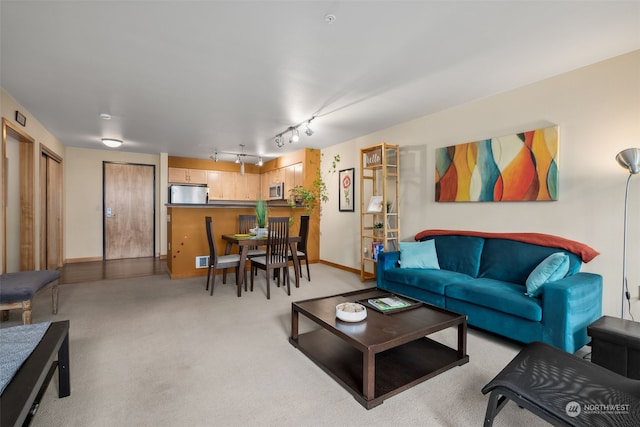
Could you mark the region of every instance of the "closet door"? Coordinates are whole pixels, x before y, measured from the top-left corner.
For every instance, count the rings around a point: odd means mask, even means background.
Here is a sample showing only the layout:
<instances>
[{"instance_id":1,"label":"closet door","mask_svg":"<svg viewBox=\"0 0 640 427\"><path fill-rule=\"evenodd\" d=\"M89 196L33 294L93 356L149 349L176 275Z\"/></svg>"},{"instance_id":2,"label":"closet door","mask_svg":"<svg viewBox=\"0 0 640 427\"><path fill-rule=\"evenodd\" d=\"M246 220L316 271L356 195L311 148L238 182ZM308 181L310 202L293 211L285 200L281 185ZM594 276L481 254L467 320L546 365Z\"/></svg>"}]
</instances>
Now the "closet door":
<instances>
[{"instance_id":1,"label":"closet door","mask_svg":"<svg viewBox=\"0 0 640 427\"><path fill-rule=\"evenodd\" d=\"M62 200L63 174L62 159L53 153L43 149L42 151L40 165L40 187L41 201L40 208L41 212L40 245L40 269L55 269L63 266L63 204Z\"/></svg>"}]
</instances>

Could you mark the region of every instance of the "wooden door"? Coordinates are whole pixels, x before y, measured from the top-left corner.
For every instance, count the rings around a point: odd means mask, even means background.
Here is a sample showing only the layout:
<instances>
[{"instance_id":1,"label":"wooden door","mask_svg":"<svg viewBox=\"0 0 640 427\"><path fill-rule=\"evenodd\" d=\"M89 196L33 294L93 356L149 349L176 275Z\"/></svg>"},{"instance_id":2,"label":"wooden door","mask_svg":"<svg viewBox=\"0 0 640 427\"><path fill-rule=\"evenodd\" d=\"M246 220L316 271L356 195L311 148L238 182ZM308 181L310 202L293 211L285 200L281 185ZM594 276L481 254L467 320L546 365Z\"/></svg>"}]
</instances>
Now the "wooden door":
<instances>
[{"instance_id":1,"label":"wooden door","mask_svg":"<svg viewBox=\"0 0 640 427\"><path fill-rule=\"evenodd\" d=\"M103 162L103 173L104 201L103 206L104 260L128 258L150 257L155 255L155 165L128 164Z\"/></svg>"},{"instance_id":2,"label":"wooden door","mask_svg":"<svg viewBox=\"0 0 640 427\"><path fill-rule=\"evenodd\" d=\"M63 223L62 202L63 174L62 159L53 153L43 149L42 151L40 165L41 222L40 233L40 269L55 269L63 266L63 231L62 224Z\"/></svg>"}]
</instances>

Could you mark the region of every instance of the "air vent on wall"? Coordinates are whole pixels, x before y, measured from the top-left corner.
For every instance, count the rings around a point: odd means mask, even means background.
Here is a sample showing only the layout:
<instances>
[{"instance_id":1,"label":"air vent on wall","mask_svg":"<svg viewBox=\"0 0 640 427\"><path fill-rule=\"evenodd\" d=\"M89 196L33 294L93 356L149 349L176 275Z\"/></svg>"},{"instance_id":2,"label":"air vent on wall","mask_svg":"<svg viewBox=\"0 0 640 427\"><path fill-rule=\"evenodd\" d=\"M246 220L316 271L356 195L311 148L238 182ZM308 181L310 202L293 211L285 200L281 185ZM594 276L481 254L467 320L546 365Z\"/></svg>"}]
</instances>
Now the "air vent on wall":
<instances>
[{"instance_id":1,"label":"air vent on wall","mask_svg":"<svg viewBox=\"0 0 640 427\"><path fill-rule=\"evenodd\" d=\"M196 256L195 259L195 268L207 268L208 266L209 260L209 256Z\"/></svg>"}]
</instances>

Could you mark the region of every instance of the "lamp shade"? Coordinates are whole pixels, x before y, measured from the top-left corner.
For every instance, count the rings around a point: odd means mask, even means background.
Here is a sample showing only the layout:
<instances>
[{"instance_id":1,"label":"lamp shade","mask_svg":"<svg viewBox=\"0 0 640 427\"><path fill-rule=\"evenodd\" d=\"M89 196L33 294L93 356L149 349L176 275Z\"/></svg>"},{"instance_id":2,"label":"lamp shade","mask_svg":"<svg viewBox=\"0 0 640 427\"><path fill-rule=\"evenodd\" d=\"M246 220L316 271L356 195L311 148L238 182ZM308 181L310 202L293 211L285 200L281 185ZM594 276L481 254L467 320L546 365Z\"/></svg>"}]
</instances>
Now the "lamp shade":
<instances>
[{"instance_id":1,"label":"lamp shade","mask_svg":"<svg viewBox=\"0 0 640 427\"><path fill-rule=\"evenodd\" d=\"M640 148L629 148L624 150L617 154L616 159L620 166L628 170L632 174L636 174L640 172Z\"/></svg>"}]
</instances>

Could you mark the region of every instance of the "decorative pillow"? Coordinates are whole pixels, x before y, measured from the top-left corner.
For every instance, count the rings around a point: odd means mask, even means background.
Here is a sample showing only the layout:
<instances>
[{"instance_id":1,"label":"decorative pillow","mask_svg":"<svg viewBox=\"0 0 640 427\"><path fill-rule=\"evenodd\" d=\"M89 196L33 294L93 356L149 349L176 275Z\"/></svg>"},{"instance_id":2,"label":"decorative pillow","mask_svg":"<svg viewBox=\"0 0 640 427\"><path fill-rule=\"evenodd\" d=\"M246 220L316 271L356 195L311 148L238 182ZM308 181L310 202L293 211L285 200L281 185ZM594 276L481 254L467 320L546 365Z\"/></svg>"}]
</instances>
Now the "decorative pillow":
<instances>
[{"instance_id":1,"label":"decorative pillow","mask_svg":"<svg viewBox=\"0 0 640 427\"><path fill-rule=\"evenodd\" d=\"M434 239L422 242L400 242L400 268L407 268L440 269Z\"/></svg>"},{"instance_id":2,"label":"decorative pillow","mask_svg":"<svg viewBox=\"0 0 640 427\"><path fill-rule=\"evenodd\" d=\"M537 297L542 291L542 285L546 283L561 279L569 272L569 257L564 253L558 252L550 255L546 258L531 272L526 281L526 286L527 292L530 297Z\"/></svg>"}]
</instances>

